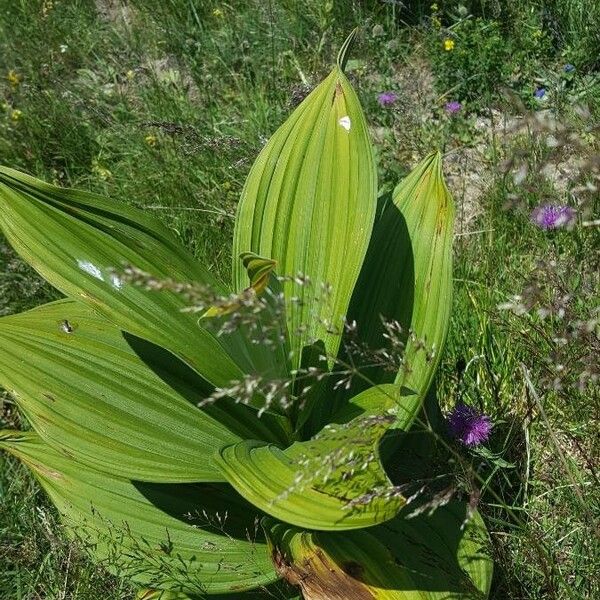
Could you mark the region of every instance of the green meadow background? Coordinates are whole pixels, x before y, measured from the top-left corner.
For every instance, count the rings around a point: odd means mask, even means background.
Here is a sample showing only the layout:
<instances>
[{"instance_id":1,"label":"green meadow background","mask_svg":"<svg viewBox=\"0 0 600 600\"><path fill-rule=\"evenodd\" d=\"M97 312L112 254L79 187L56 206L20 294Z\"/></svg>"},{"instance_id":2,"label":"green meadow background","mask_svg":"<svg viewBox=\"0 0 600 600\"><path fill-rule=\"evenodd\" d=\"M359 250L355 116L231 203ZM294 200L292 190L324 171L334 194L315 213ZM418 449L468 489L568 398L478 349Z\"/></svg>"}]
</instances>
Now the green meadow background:
<instances>
[{"instance_id":1,"label":"green meadow background","mask_svg":"<svg viewBox=\"0 0 600 600\"><path fill-rule=\"evenodd\" d=\"M492 440L472 459L487 483L480 491L480 507L491 532L496 569L492 595L493 599L600 598L598 458L600 449L598 374L599 263L598 202L600 91L600 4L595 0L386 1L206 0L0 0L0 162L59 185L89 189L155 213L199 258L224 279L230 278L230 244L237 201L250 165L267 139L332 65L340 45L351 29L360 26L360 35L347 69L362 101L375 146L382 193L393 188L417 161L434 148L443 150L445 172L457 206L454 312L439 380L440 398L445 411L463 400L490 415L495 424ZM65 540L55 512L25 468L5 456L0 457L0 600L132 599L130 587L87 562L81 549ZM0 316L20 311L59 297L0 240ZM578 211L576 224L553 231L541 230L529 216L539 204L571 205ZM5 391L0 398L0 427L27 427ZM395 92L395 101L385 107L377 100L381 92ZM460 101L460 110L451 114L445 104Z\"/></svg>"}]
</instances>

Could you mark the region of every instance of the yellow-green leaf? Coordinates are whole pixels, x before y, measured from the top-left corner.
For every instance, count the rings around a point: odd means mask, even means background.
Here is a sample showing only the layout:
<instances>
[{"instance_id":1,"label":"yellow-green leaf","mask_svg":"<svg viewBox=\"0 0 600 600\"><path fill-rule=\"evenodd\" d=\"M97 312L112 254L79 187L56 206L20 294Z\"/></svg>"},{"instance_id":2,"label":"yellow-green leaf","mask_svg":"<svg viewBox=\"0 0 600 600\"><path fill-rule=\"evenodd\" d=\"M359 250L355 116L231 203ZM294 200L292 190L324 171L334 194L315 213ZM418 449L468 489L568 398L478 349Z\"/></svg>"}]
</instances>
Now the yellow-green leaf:
<instances>
[{"instance_id":1,"label":"yellow-green leaf","mask_svg":"<svg viewBox=\"0 0 600 600\"><path fill-rule=\"evenodd\" d=\"M367 249L375 213L377 185L373 157L366 124L359 101L341 67L347 50L345 45L338 66L303 102L276 132L259 155L249 175L240 201L234 235L233 253L234 286L238 291L247 287L248 279L237 258L243 252L250 251L277 261L279 274L294 278L284 285L293 369L300 364L302 347L323 339L327 355L332 358L337 354L344 317Z\"/></svg>"},{"instance_id":2,"label":"yellow-green leaf","mask_svg":"<svg viewBox=\"0 0 600 600\"><path fill-rule=\"evenodd\" d=\"M414 299L409 326L414 336L408 340L404 357L408 368L396 380L416 392L423 399L430 386L440 361L449 326L452 303L452 249L455 212L452 198L444 182L440 153L434 153L422 161L398 186L393 194L393 201L405 219L410 240L414 267ZM425 349L421 349L421 342L425 343Z\"/></svg>"},{"instance_id":3,"label":"yellow-green leaf","mask_svg":"<svg viewBox=\"0 0 600 600\"><path fill-rule=\"evenodd\" d=\"M399 493L385 494L393 488L379 460L378 443L395 416L385 414L361 416L341 424L332 424L310 441L295 443L284 451L272 445L250 441L241 442L221 449L217 460L230 484L243 496L263 511L277 518L300 527L322 530L347 530L368 527L393 518L404 504L405 498Z\"/></svg>"},{"instance_id":4,"label":"yellow-green leaf","mask_svg":"<svg viewBox=\"0 0 600 600\"><path fill-rule=\"evenodd\" d=\"M124 333L81 303L68 299L43 306L28 312L0 319L0 384L14 393L18 404L45 441L90 465L113 474L145 481L224 481L223 477L210 459L218 447L249 437L282 442L288 438L282 417L266 413L259 419L256 410L225 398L200 410L197 406L211 391L210 386L171 354L141 339Z\"/></svg>"},{"instance_id":5,"label":"yellow-green leaf","mask_svg":"<svg viewBox=\"0 0 600 600\"><path fill-rule=\"evenodd\" d=\"M141 586L200 596L207 594L235 594L276 581L278 577L271 562L263 536L256 524L259 513L225 484L158 484L129 481L91 469L52 449L32 433L1 431L0 448L7 450L23 461L32 471L57 508L70 535L81 542L81 547L110 571Z\"/></svg>"},{"instance_id":6,"label":"yellow-green leaf","mask_svg":"<svg viewBox=\"0 0 600 600\"><path fill-rule=\"evenodd\" d=\"M0 168L0 227L15 250L48 281L62 292L87 304L124 330L166 348L182 359L214 386L225 386L233 380L239 380L247 372L279 372L279 367L273 364L273 354L259 347L250 350L250 342L237 331L221 337L202 326L197 314L182 310L189 307L189 300L165 285L165 281L203 286L209 294L228 295L228 291L218 282L182 247L171 233L155 219L144 212L88 192L58 188L9 168ZM120 275L126 265L133 268L143 279L142 285Z\"/></svg>"},{"instance_id":7,"label":"yellow-green leaf","mask_svg":"<svg viewBox=\"0 0 600 600\"><path fill-rule=\"evenodd\" d=\"M381 217L376 221L371 242L349 311L349 318L356 321L358 340L372 352L391 346L383 322L399 324L402 329L392 336L405 345L404 350L397 348L392 353L404 362L395 374L382 366L361 368L366 379L376 384L390 382L414 390L422 401L431 383L440 359L449 324L452 299L452 244L454 221L454 205L443 179L439 152L426 157L398 186L391 197L383 200ZM369 384L357 376L351 393L356 393ZM373 362L368 352L367 357L355 356L354 363L366 365Z\"/></svg>"},{"instance_id":8,"label":"yellow-green leaf","mask_svg":"<svg viewBox=\"0 0 600 600\"><path fill-rule=\"evenodd\" d=\"M346 423L361 416L390 415L395 416L394 428L405 430L409 429L421 405L418 395L407 388L402 388L394 384L381 384L367 389L353 397L346 405L331 418L331 423Z\"/></svg>"}]
</instances>

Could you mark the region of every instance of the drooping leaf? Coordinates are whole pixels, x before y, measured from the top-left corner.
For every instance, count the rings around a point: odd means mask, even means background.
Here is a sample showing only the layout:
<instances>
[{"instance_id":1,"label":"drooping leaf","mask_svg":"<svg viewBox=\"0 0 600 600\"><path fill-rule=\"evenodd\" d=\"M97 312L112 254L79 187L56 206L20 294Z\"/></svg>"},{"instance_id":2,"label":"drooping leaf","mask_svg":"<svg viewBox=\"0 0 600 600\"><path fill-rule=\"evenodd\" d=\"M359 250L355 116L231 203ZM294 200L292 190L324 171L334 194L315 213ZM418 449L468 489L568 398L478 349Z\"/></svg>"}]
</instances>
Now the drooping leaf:
<instances>
[{"instance_id":1,"label":"drooping leaf","mask_svg":"<svg viewBox=\"0 0 600 600\"><path fill-rule=\"evenodd\" d=\"M81 547L110 571L137 584L154 589L164 589L193 595L237 593L273 582L277 579L262 534L257 527L257 512L228 486L221 484L168 485L133 482L99 472L74 461L40 441L36 433L0 432L0 448L7 450L22 460L31 469L57 508L70 535L81 542Z\"/></svg>"},{"instance_id":2,"label":"drooping leaf","mask_svg":"<svg viewBox=\"0 0 600 600\"><path fill-rule=\"evenodd\" d=\"M244 372L269 372L278 368L273 363L273 354L258 347L250 351L248 341L237 332L221 337L202 326L196 313L181 311L189 307L188 299L164 285L165 281L202 286L209 294L226 295L227 291L184 249L167 229L146 213L88 192L58 188L9 168L0 168L0 227L15 250L47 280L65 294L78 299L92 307L123 330L166 348L177 355L213 385L222 386L243 376ZM121 275L125 266L133 267L138 274L144 273L142 282L135 282Z\"/></svg>"},{"instance_id":3,"label":"drooping leaf","mask_svg":"<svg viewBox=\"0 0 600 600\"><path fill-rule=\"evenodd\" d=\"M284 418L266 413L259 420L256 410L225 398L201 410L195 405L210 392L210 387L192 371L167 352L154 348L148 343L125 334L81 303L67 299L43 306L28 312L0 319L0 384L15 393L17 402L45 441L94 467L120 476L147 481L224 481L222 476L211 460L215 450L225 444L249 437L282 442L288 438Z\"/></svg>"},{"instance_id":4,"label":"drooping leaf","mask_svg":"<svg viewBox=\"0 0 600 600\"><path fill-rule=\"evenodd\" d=\"M368 252L350 306L349 319L357 322L358 342L372 352L389 346L389 336L386 342L384 322L400 324L402 331L397 333L397 341L406 345L402 354L402 364L397 373L391 373L380 364L363 368L365 379L357 378L350 394L354 394L368 385L366 381L378 384L389 382L414 390L422 401L430 385L438 365L448 328L452 298L452 241L454 221L454 206L443 179L439 152L427 157L398 185L390 201L384 204L381 216L376 222ZM365 357L354 357L357 364L368 365L374 362L367 351ZM337 404L344 401L338 397Z\"/></svg>"},{"instance_id":5,"label":"drooping leaf","mask_svg":"<svg viewBox=\"0 0 600 600\"><path fill-rule=\"evenodd\" d=\"M367 527L393 518L405 502L404 496L389 492L392 487L379 459L378 443L395 416L382 414L374 416L359 417L342 424L332 424L310 441L295 443L284 451L274 446L252 441L241 442L221 449L217 460L228 481L238 492L263 511L277 518L300 527L322 530L346 530Z\"/></svg>"},{"instance_id":6,"label":"drooping leaf","mask_svg":"<svg viewBox=\"0 0 600 600\"><path fill-rule=\"evenodd\" d=\"M404 511L394 519L376 527L364 530L340 533L302 531L268 518L262 520L271 543L271 550L280 575L289 582L300 587L304 600L367 600L481 600L488 597L491 582L492 564L489 554L489 541L485 525L476 511L463 527L466 515L466 504L454 500L449 505L438 508L432 515L421 515L407 520Z\"/></svg>"},{"instance_id":7,"label":"drooping leaf","mask_svg":"<svg viewBox=\"0 0 600 600\"><path fill-rule=\"evenodd\" d=\"M293 277L284 287L292 354L292 369L300 364L303 347L319 340L323 340L328 357L335 357L340 341L340 334L352 292L367 249L375 213L377 185L372 151L365 121L359 102L342 68L350 41L342 49L338 66L303 102L273 136L260 154L249 175L240 201L234 235L233 253L234 286L238 291L247 287L248 280L236 257L248 250L277 261L280 275Z\"/></svg>"}]
</instances>

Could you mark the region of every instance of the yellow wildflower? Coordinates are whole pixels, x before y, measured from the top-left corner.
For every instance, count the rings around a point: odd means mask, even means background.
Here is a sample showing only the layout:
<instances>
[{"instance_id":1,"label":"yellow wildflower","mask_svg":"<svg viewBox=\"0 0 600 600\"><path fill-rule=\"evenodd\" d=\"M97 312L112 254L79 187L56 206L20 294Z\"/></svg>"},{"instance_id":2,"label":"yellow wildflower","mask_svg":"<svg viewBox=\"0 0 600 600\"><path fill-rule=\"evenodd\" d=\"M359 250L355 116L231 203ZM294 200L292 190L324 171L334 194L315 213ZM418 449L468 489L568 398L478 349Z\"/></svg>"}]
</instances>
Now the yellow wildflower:
<instances>
[{"instance_id":1,"label":"yellow wildflower","mask_svg":"<svg viewBox=\"0 0 600 600\"><path fill-rule=\"evenodd\" d=\"M44 0L42 4L41 11L42 9L42 15L45 19L47 17L50 11L54 8L54 4L53 0Z\"/></svg>"},{"instance_id":2,"label":"yellow wildflower","mask_svg":"<svg viewBox=\"0 0 600 600\"><path fill-rule=\"evenodd\" d=\"M92 173L99 178L106 181L112 177L110 170L100 164L97 160L92 160Z\"/></svg>"},{"instance_id":3,"label":"yellow wildflower","mask_svg":"<svg viewBox=\"0 0 600 600\"><path fill-rule=\"evenodd\" d=\"M444 47L445 51L451 51L454 49L455 45L455 43L453 39L448 38L444 40Z\"/></svg>"},{"instance_id":4,"label":"yellow wildflower","mask_svg":"<svg viewBox=\"0 0 600 600\"><path fill-rule=\"evenodd\" d=\"M157 142L157 139L155 135L150 134L146 136L145 139L146 144L152 147L156 146Z\"/></svg>"},{"instance_id":5,"label":"yellow wildflower","mask_svg":"<svg viewBox=\"0 0 600 600\"><path fill-rule=\"evenodd\" d=\"M10 116L12 121L14 121L16 122L20 120L23 114L21 110L17 109L13 109Z\"/></svg>"},{"instance_id":6,"label":"yellow wildflower","mask_svg":"<svg viewBox=\"0 0 600 600\"><path fill-rule=\"evenodd\" d=\"M12 87L15 88L19 85L21 81L21 77L15 70L11 69L7 74L6 78Z\"/></svg>"},{"instance_id":7,"label":"yellow wildflower","mask_svg":"<svg viewBox=\"0 0 600 600\"><path fill-rule=\"evenodd\" d=\"M217 8L215 8L212 12L213 17L218 18L223 18L223 12L221 9Z\"/></svg>"},{"instance_id":8,"label":"yellow wildflower","mask_svg":"<svg viewBox=\"0 0 600 600\"><path fill-rule=\"evenodd\" d=\"M134 71L130 69L126 72L126 76L127 80L132 81L135 76L135 71Z\"/></svg>"}]
</instances>

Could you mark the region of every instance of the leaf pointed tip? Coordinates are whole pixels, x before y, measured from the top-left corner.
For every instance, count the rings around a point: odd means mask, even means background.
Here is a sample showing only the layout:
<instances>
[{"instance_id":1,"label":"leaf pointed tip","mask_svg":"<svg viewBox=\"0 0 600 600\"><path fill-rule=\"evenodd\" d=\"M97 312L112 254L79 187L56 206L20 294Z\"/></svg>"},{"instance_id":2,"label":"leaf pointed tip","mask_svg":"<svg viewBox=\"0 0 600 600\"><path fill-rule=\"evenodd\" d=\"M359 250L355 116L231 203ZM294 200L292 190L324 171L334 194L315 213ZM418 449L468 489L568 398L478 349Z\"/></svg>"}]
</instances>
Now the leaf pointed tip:
<instances>
[{"instance_id":1,"label":"leaf pointed tip","mask_svg":"<svg viewBox=\"0 0 600 600\"><path fill-rule=\"evenodd\" d=\"M441 172L442 164L442 158L443 156L441 150L437 149L432 151L419 163L430 168L429 169Z\"/></svg>"},{"instance_id":2,"label":"leaf pointed tip","mask_svg":"<svg viewBox=\"0 0 600 600\"><path fill-rule=\"evenodd\" d=\"M349 51L352 46L359 31L359 27L355 27L350 33L342 45L338 54L337 60L337 64L342 73L345 69L348 58Z\"/></svg>"}]
</instances>

